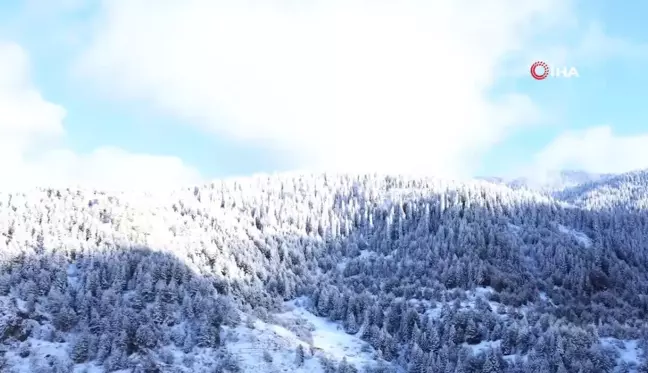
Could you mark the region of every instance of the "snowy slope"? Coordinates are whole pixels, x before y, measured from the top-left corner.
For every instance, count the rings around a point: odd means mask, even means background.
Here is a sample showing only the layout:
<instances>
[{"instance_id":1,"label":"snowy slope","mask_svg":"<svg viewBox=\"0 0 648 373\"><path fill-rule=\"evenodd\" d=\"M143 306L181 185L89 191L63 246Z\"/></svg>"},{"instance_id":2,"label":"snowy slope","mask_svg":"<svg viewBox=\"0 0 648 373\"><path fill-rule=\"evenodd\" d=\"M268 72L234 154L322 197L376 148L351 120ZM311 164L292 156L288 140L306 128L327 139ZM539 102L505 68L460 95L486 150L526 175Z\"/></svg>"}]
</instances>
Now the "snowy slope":
<instances>
[{"instance_id":1,"label":"snowy slope","mask_svg":"<svg viewBox=\"0 0 648 373\"><path fill-rule=\"evenodd\" d=\"M617 207L622 208L631 208L644 209L648 208L648 171L641 170L612 176L577 184L563 190L555 192L553 197L579 206L596 209Z\"/></svg>"},{"instance_id":2,"label":"snowy slope","mask_svg":"<svg viewBox=\"0 0 648 373\"><path fill-rule=\"evenodd\" d=\"M584 171L570 170L564 170L562 171L549 172L539 177L519 177L510 179L499 177L482 177L483 180L498 184L504 184L514 189L526 188L545 192L554 193L570 188L576 187L580 185L592 182L599 182L607 180L616 175L589 173Z\"/></svg>"},{"instance_id":3,"label":"snowy slope","mask_svg":"<svg viewBox=\"0 0 648 373\"><path fill-rule=\"evenodd\" d=\"M357 336L346 334L339 325L314 315L301 305L306 299L287 302L285 312L268 316L270 321L266 322L242 313L242 323L235 327L223 326L221 336L224 347L218 350L208 348L198 349L185 353L180 349L169 345L152 354L160 364L176 368L175 372L210 372L218 365L216 361L227 355L236 362L241 372L266 372L325 373L322 358L327 359L335 365L344 360L359 369L365 366L375 364L375 354L372 348ZM47 372L101 373L107 371L97 362L74 364L69 357L71 346L68 342L50 341L30 337L23 341L13 344L6 354L8 365L7 372L18 373L43 372L42 367L50 366L52 370ZM297 362L297 346L302 346L305 358L303 364ZM45 332L51 329L46 325L36 331L35 335L50 339ZM8 297L0 297L0 309L7 309ZM112 372L123 373L131 370L119 370Z\"/></svg>"},{"instance_id":4,"label":"snowy slope","mask_svg":"<svg viewBox=\"0 0 648 373\"><path fill-rule=\"evenodd\" d=\"M582 232L566 227L562 225L558 224L557 226L560 232L564 234L568 235L572 237L581 244L585 247L588 248L592 246L592 241L587 235Z\"/></svg>"},{"instance_id":5,"label":"snowy slope","mask_svg":"<svg viewBox=\"0 0 648 373\"><path fill-rule=\"evenodd\" d=\"M361 367L382 357L418 373L413 364L436 364L441 372L453 359L449 354L462 353L465 366L483 364L481 352L503 359L528 358L528 365L551 362L554 357L541 355L564 340L572 349L566 363L577 358L579 368L594 366L603 360L587 351L597 349L597 333L621 342L604 342L618 350L615 360L644 364L645 309L648 281L645 258L648 216L640 211L620 209L613 214L581 208L573 201L560 201L546 193L483 182L462 183L370 176L364 177L302 177L290 181L272 177L262 183L257 179L184 190L161 199L143 196L108 195L92 191L43 191L22 195L0 195L0 253L8 270L0 273L0 296L5 296L0 315L0 330L14 327L7 314L20 315L21 326L1 341L8 363L15 372L63 373L139 367L150 361L170 371L209 373L222 369L244 372L329 372L329 360ZM633 187L615 189L614 199L625 200L632 190L640 195L641 178L631 179ZM229 306L244 320L229 323ZM307 295L317 302L312 307L302 297L282 305L285 300ZM448 349L442 360L432 344ZM306 355L303 363L297 360L299 345ZM345 320L341 325L327 320Z\"/></svg>"},{"instance_id":6,"label":"snowy slope","mask_svg":"<svg viewBox=\"0 0 648 373\"><path fill-rule=\"evenodd\" d=\"M246 321L236 328L227 328L224 332L227 348L235 356L244 372L274 372L317 373L324 372L321 361L322 357L338 362L346 359L349 363L359 369L365 366L374 364L374 353L372 348L356 336L347 334L339 325L314 315L301 305L306 300L302 299L286 303L286 311L270 317L275 322L266 322L246 316ZM296 363L296 350L301 345L305 353L305 360L303 366ZM272 362L264 358L265 351L272 355Z\"/></svg>"}]
</instances>

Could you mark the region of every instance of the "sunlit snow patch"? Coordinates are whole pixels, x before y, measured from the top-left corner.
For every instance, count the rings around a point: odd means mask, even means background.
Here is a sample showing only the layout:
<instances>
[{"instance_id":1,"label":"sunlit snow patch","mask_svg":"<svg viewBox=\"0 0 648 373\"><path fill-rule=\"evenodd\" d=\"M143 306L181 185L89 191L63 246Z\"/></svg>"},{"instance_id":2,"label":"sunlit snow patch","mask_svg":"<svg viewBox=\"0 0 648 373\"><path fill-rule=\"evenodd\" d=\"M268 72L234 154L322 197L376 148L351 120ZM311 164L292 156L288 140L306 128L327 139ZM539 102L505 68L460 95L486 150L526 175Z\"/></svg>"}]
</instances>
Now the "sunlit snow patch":
<instances>
[{"instance_id":1,"label":"sunlit snow patch","mask_svg":"<svg viewBox=\"0 0 648 373\"><path fill-rule=\"evenodd\" d=\"M347 334L339 323L335 323L314 315L302 306L308 301L303 298L293 301L287 303L287 307L292 310L287 312L277 315L282 320L297 322L304 321L311 326L312 343L314 348L327 356L339 361L346 357L348 362L354 364L359 368L363 365L373 360L372 354L373 350L367 343L363 341L356 335Z\"/></svg>"},{"instance_id":2,"label":"sunlit snow patch","mask_svg":"<svg viewBox=\"0 0 648 373\"><path fill-rule=\"evenodd\" d=\"M226 328L225 335L227 349L232 352L239 362L243 372L300 372L317 373L323 372L319 359L322 356L338 362L345 359L360 370L364 365L373 363L373 349L366 343L356 336L347 334L337 323L331 322L314 315L301 306L300 300L287 302L288 311L272 316L278 324L255 320L251 329L246 322L235 328ZM302 366L296 365L296 351L299 345L303 347L306 359ZM267 361L264 357L264 351L272 355L272 361ZM297 332L302 329L305 333Z\"/></svg>"},{"instance_id":3,"label":"sunlit snow patch","mask_svg":"<svg viewBox=\"0 0 648 373\"><path fill-rule=\"evenodd\" d=\"M511 232L515 234L519 234L522 228L516 225L515 224L507 223L507 227L509 228Z\"/></svg>"},{"instance_id":4,"label":"sunlit snow patch","mask_svg":"<svg viewBox=\"0 0 648 373\"><path fill-rule=\"evenodd\" d=\"M25 348L17 349L9 349L6 353L7 361L15 373L28 373L33 372L41 366L50 366L58 368L65 366L72 366L67 355L67 343L63 343L49 342L37 339L29 338L21 345ZM29 353L20 357L20 351L25 351Z\"/></svg>"},{"instance_id":5,"label":"sunlit snow patch","mask_svg":"<svg viewBox=\"0 0 648 373\"><path fill-rule=\"evenodd\" d=\"M639 365L642 360L639 356L642 354L641 349L638 345L638 340L621 340L613 338L601 338L600 340L602 345L612 347L616 349L619 354L617 361L617 365L618 364L624 361L632 365Z\"/></svg>"},{"instance_id":6,"label":"sunlit snow patch","mask_svg":"<svg viewBox=\"0 0 648 373\"><path fill-rule=\"evenodd\" d=\"M226 336L225 343L227 350L231 352L238 361L242 372L272 372L319 373L323 372L318 360L308 356L308 344L301 341L292 333L285 328L256 320L253 329L243 325L225 331ZM303 366L298 366L296 362L296 348L300 344L304 347L305 357ZM269 361L264 357L264 351L272 357Z\"/></svg>"},{"instance_id":7,"label":"sunlit snow patch","mask_svg":"<svg viewBox=\"0 0 648 373\"><path fill-rule=\"evenodd\" d=\"M559 224L557 226L560 232L564 234L570 235L573 237L580 243L584 246L589 248L592 244L591 240L588 236L581 232L567 227Z\"/></svg>"}]
</instances>

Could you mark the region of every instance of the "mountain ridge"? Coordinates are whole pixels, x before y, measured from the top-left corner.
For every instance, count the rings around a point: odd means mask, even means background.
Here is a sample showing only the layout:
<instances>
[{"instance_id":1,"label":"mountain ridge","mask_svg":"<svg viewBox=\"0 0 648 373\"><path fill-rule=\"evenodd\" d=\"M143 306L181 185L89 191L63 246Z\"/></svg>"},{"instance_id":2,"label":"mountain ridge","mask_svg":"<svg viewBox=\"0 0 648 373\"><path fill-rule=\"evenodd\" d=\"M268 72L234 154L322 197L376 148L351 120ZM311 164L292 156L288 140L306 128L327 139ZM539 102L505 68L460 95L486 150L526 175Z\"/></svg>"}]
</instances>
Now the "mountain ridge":
<instances>
[{"instance_id":1,"label":"mountain ridge","mask_svg":"<svg viewBox=\"0 0 648 373\"><path fill-rule=\"evenodd\" d=\"M8 318L0 320L0 331L13 330L0 341L10 352L5 365L17 371L119 371L240 371L244 369L287 369L288 357L259 355L261 360L248 365L235 339L249 339L255 324L240 328L252 316L264 322L257 327L272 331L287 302L305 296L309 301L305 312L338 325L343 334L356 336L368 354L367 367L353 366L354 356L331 352L330 343L321 352L305 336L320 332L298 321L288 327L291 342L305 338L306 354L293 343L295 360L292 369L344 373L356 370L422 373L442 371L489 372L638 370L645 366L648 301L648 215L645 210L612 203L599 210L540 191L479 180L465 182L430 178L365 175L276 175L227 180L165 194L111 193L78 189L43 189L26 193L0 193L1 268L0 295L20 307L5 306ZM45 343L58 343L60 352L54 363L39 354ZM620 188L618 194L630 202L635 196ZM108 326L115 323L125 325L121 334ZM203 302L206 298L220 301L218 308ZM566 352L557 357L548 352L559 348ZM645 180L630 173L622 180ZM74 281L69 274L70 265L77 269ZM118 323L114 315L130 315ZM334 340L346 340L329 333Z\"/></svg>"}]
</instances>

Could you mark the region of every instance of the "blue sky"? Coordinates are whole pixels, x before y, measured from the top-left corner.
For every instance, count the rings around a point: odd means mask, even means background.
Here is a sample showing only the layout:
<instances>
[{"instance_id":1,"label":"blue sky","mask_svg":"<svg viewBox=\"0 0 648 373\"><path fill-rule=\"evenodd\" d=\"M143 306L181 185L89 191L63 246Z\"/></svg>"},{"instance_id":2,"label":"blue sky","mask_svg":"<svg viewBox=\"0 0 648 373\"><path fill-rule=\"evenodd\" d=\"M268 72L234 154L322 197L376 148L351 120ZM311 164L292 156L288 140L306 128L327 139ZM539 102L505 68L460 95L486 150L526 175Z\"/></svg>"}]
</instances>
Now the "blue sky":
<instances>
[{"instance_id":1,"label":"blue sky","mask_svg":"<svg viewBox=\"0 0 648 373\"><path fill-rule=\"evenodd\" d=\"M648 166L648 106L643 105L648 79L642 70L648 60L648 30L641 26L641 14L646 14L648 4L633 2L538 0L532 5L507 0L440 2L437 7L411 0L407 6L361 2L309 2L298 9L284 2L266 2L264 7L245 8L226 1L174 1L118 0L104 3L80 0L9 0L0 4L0 42L17 46L29 60L20 87L11 86L4 91L19 98L25 89L41 93L38 105L53 104L65 110L65 118L42 116L43 124L22 132L9 125L4 140L22 144L2 166L21 169L21 184L78 183L122 185L181 184L227 176L298 169L309 170L411 172L454 176L536 174L559 168L579 168L595 172L621 172ZM578 68L579 78L534 81L527 71L534 59ZM47 125L54 133L44 142L35 142ZM22 123L18 113L4 119L0 100L0 119ZM16 65L0 64L7 74L16 76Z\"/></svg>"}]
</instances>

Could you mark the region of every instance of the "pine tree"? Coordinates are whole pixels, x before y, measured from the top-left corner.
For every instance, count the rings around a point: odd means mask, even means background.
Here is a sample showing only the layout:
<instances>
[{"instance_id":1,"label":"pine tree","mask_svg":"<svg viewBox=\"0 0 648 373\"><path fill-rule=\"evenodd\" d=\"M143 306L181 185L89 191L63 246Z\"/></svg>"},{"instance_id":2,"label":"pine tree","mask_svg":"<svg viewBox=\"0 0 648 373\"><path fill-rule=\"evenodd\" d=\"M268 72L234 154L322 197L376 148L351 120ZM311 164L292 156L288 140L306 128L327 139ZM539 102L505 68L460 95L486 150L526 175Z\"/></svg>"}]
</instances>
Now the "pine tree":
<instances>
[{"instance_id":1,"label":"pine tree","mask_svg":"<svg viewBox=\"0 0 648 373\"><path fill-rule=\"evenodd\" d=\"M190 328L186 330L186 331L182 347L183 352L187 353L191 352L194 347L196 344L196 339L194 331Z\"/></svg>"},{"instance_id":2,"label":"pine tree","mask_svg":"<svg viewBox=\"0 0 648 373\"><path fill-rule=\"evenodd\" d=\"M345 328L346 332L350 334L354 334L358 332L359 329L356 320L355 316L353 312L348 312L347 315L345 323Z\"/></svg>"},{"instance_id":3,"label":"pine tree","mask_svg":"<svg viewBox=\"0 0 648 373\"><path fill-rule=\"evenodd\" d=\"M112 371L123 369L127 367L127 356L124 350L120 348L112 348L110 354L104 363L104 367L109 370Z\"/></svg>"},{"instance_id":4,"label":"pine tree","mask_svg":"<svg viewBox=\"0 0 648 373\"><path fill-rule=\"evenodd\" d=\"M304 363L305 359L305 355L304 350L302 345L301 344L297 347L296 351L295 364L298 366L302 366Z\"/></svg>"},{"instance_id":5,"label":"pine tree","mask_svg":"<svg viewBox=\"0 0 648 373\"><path fill-rule=\"evenodd\" d=\"M490 349L487 354L486 359L482 367L482 373L501 373L502 369L497 355L494 349Z\"/></svg>"},{"instance_id":6,"label":"pine tree","mask_svg":"<svg viewBox=\"0 0 648 373\"><path fill-rule=\"evenodd\" d=\"M347 361L346 357L344 357L339 366L338 365L337 373L357 373L357 369Z\"/></svg>"},{"instance_id":7,"label":"pine tree","mask_svg":"<svg viewBox=\"0 0 648 373\"><path fill-rule=\"evenodd\" d=\"M410 362L408 370L408 373L424 373L425 363L425 355L419 346L415 342L410 353Z\"/></svg>"},{"instance_id":8,"label":"pine tree","mask_svg":"<svg viewBox=\"0 0 648 373\"><path fill-rule=\"evenodd\" d=\"M96 357L99 362L103 362L110 354L111 346L112 342L109 336L105 334L102 334L99 339L99 341L97 347L97 352Z\"/></svg>"},{"instance_id":9,"label":"pine tree","mask_svg":"<svg viewBox=\"0 0 648 373\"><path fill-rule=\"evenodd\" d=\"M5 274L1 274L3 275L0 275L0 296L8 296L11 288L10 285L10 276Z\"/></svg>"},{"instance_id":10,"label":"pine tree","mask_svg":"<svg viewBox=\"0 0 648 373\"><path fill-rule=\"evenodd\" d=\"M90 338L86 331L81 331L77 336L76 340L73 345L70 355L71 359L76 363L83 363L88 359L89 355L90 342L89 340Z\"/></svg>"},{"instance_id":11,"label":"pine tree","mask_svg":"<svg viewBox=\"0 0 648 373\"><path fill-rule=\"evenodd\" d=\"M568 371L564 364L561 362L560 364L559 362L558 369L557 367L556 373L568 373Z\"/></svg>"},{"instance_id":12,"label":"pine tree","mask_svg":"<svg viewBox=\"0 0 648 373\"><path fill-rule=\"evenodd\" d=\"M618 369L618 373L630 373L631 371L629 364L625 361L622 361Z\"/></svg>"},{"instance_id":13,"label":"pine tree","mask_svg":"<svg viewBox=\"0 0 648 373\"><path fill-rule=\"evenodd\" d=\"M157 344L157 337L154 331L153 325L149 324L141 324L137 329L135 335L135 340L137 344L140 349L149 349L154 348Z\"/></svg>"},{"instance_id":14,"label":"pine tree","mask_svg":"<svg viewBox=\"0 0 648 373\"><path fill-rule=\"evenodd\" d=\"M467 343L472 345L477 344L481 342L481 336L480 336L478 328L473 319L469 319L467 324L466 326L465 335L465 339Z\"/></svg>"},{"instance_id":15,"label":"pine tree","mask_svg":"<svg viewBox=\"0 0 648 373\"><path fill-rule=\"evenodd\" d=\"M430 331L429 338L429 343L431 351L438 352L441 347L441 341L437 330L434 326Z\"/></svg>"}]
</instances>

